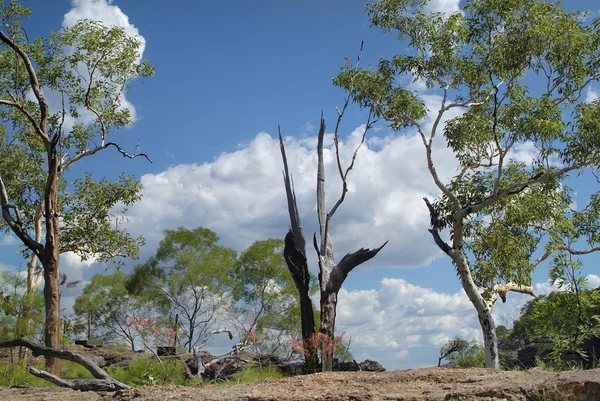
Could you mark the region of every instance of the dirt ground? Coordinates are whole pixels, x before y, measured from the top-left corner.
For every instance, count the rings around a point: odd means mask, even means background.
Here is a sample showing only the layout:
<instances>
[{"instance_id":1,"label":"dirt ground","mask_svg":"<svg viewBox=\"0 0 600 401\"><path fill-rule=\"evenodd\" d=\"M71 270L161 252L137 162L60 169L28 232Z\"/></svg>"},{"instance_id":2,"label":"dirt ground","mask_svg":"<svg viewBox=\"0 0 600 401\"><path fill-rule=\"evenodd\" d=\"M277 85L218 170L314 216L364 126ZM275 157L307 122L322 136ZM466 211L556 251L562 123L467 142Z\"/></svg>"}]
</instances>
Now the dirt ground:
<instances>
[{"instance_id":1,"label":"dirt ground","mask_svg":"<svg viewBox=\"0 0 600 401\"><path fill-rule=\"evenodd\" d=\"M530 401L581 400L589 401L600 400L600 369L593 370L555 373L535 369L527 371L497 371L478 369L427 368L423 369L376 373L360 372L339 372L263 380L241 385L213 388L206 386L197 388L176 386L146 387L111 393L98 394L91 392L84 393L55 387L39 388L0 388L0 401L36 400L57 401L119 400L123 401L154 400L158 401L183 400L231 401L236 400L254 401L279 400L427 400L526 400Z\"/></svg>"}]
</instances>

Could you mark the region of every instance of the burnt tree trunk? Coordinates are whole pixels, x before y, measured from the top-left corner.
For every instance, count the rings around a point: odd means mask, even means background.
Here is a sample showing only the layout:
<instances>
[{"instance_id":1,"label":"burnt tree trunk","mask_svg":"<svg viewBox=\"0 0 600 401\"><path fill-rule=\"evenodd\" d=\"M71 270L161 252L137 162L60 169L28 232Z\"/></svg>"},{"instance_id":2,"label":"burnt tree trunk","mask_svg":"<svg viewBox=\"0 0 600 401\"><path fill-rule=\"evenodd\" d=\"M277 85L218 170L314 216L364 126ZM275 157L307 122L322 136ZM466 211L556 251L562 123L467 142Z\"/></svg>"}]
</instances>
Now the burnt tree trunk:
<instances>
[{"instance_id":1,"label":"burnt tree trunk","mask_svg":"<svg viewBox=\"0 0 600 401\"><path fill-rule=\"evenodd\" d=\"M285 150L281 134L279 134L280 146L284 168L283 172L291 227L285 237L284 246L284 257L299 294L301 316L302 338L306 349L309 340L315 335L315 324L312 301L310 297L310 274L308 268L306 254L306 245L296 201L292 180L289 172ZM309 371L314 371L318 363L318 356L315 354L310 354L305 357L306 366Z\"/></svg>"}]
</instances>

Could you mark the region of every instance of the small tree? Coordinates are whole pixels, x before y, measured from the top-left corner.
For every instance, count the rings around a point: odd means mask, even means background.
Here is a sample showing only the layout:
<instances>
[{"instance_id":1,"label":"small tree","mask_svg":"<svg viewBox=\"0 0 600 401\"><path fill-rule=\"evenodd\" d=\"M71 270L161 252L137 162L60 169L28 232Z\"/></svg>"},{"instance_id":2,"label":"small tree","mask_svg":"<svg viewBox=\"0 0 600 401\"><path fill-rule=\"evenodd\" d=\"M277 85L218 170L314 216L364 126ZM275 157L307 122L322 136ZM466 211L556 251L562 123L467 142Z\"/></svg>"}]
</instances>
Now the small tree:
<instances>
[{"instance_id":1,"label":"small tree","mask_svg":"<svg viewBox=\"0 0 600 401\"><path fill-rule=\"evenodd\" d=\"M180 326L176 328L179 334L180 328L184 346L191 352L193 347L209 335L218 316L223 315L224 307L230 306L230 300L226 292L231 290L232 280L231 272L236 262L236 251L216 245L219 239L215 233L205 228L198 228L191 230L181 227L176 230L165 230L165 235L159 246L156 255L144 264L136 266L126 285L128 291L146 301L154 302L170 320L173 327L178 314Z\"/></svg>"},{"instance_id":2,"label":"small tree","mask_svg":"<svg viewBox=\"0 0 600 401\"><path fill-rule=\"evenodd\" d=\"M453 340L449 340L447 344L440 349L440 357L437 365L440 366L442 360L446 359L454 365L462 368L485 367L485 358L483 346L476 340L467 341L458 336Z\"/></svg>"},{"instance_id":3,"label":"small tree","mask_svg":"<svg viewBox=\"0 0 600 401\"><path fill-rule=\"evenodd\" d=\"M288 344L286 335L290 333L296 333L301 326L300 317L300 307L294 282L287 268L283 253L283 240L269 239L262 241L256 241L240 254L233 272L233 289L232 294L237 302L236 309L238 318L245 317L252 321L245 331L250 332L255 329L257 334L262 340L262 352L276 353L281 351Z\"/></svg>"},{"instance_id":4,"label":"small tree","mask_svg":"<svg viewBox=\"0 0 600 401\"><path fill-rule=\"evenodd\" d=\"M38 259L43 268L45 310L45 344L56 349L60 344L60 308L59 257L62 252L73 251L81 256L96 255L101 260L123 255L136 256L140 240L132 238L117 226L108 211L118 203L129 204L138 198L139 187L131 178L121 177L122 191L115 193L109 189L107 180L94 181L89 174L81 179L68 192L64 173L78 161L111 146L129 159L145 154L127 154L118 144L107 139L112 130L132 123L131 112L123 106L123 96L128 82L137 77L149 77L154 71L146 61L139 64L140 40L127 35L122 27L109 28L98 22L83 20L45 40L39 39L30 44L22 33L21 19L30 12L12 0L1 12L4 30L0 31L0 115L11 124L3 125L0 137L0 201L4 223L22 242L33 255L28 267L30 294L34 289L34 270ZM62 105L52 110L43 93L57 92L62 99ZM78 119L83 112L92 116L89 123ZM67 129L67 117L75 121L73 128ZM50 357L47 364L54 368L55 359Z\"/></svg>"},{"instance_id":5,"label":"small tree","mask_svg":"<svg viewBox=\"0 0 600 401\"><path fill-rule=\"evenodd\" d=\"M131 322L135 316L146 315L153 311L151 306L129 293L125 287L128 277L118 270L111 275L95 275L84 288L82 294L76 298L73 308L76 315L87 328L88 339L91 339L92 333L96 332L104 338L109 339L120 339L126 342L131 350L135 350L136 331L132 329Z\"/></svg>"},{"instance_id":6,"label":"small tree","mask_svg":"<svg viewBox=\"0 0 600 401\"><path fill-rule=\"evenodd\" d=\"M453 340L449 340L440 350L440 356L438 359L438 367L440 367L441 363L444 359L448 359L453 353L460 352L467 348L469 343L465 340L458 336L456 336Z\"/></svg>"}]
</instances>

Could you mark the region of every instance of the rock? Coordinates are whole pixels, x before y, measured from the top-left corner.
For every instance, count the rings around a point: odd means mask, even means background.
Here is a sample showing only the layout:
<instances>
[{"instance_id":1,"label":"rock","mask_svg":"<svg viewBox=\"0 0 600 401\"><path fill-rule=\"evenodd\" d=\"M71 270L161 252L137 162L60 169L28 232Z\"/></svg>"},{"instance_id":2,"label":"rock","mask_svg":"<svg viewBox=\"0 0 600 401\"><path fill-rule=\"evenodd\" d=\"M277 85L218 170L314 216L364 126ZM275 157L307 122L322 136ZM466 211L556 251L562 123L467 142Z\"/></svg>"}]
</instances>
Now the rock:
<instances>
[{"instance_id":1,"label":"rock","mask_svg":"<svg viewBox=\"0 0 600 401\"><path fill-rule=\"evenodd\" d=\"M360 368L362 371L375 372L382 372L386 370L379 362L370 360L367 359L359 364Z\"/></svg>"}]
</instances>

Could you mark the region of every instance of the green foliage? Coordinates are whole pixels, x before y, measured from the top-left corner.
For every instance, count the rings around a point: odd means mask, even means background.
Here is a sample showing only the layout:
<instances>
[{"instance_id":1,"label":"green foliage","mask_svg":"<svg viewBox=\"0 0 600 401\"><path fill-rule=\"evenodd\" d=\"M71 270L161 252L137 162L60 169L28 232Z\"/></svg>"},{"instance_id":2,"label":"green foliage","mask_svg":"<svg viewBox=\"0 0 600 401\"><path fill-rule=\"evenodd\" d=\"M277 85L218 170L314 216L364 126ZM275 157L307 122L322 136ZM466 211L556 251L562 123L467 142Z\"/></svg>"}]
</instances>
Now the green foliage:
<instances>
[{"instance_id":1,"label":"green foliage","mask_svg":"<svg viewBox=\"0 0 600 401\"><path fill-rule=\"evenodd\" d=\"M13 275L3 272L0 276L0 340L5 340L24 335L26 322L25 315L26 289L26 280L20 275ZM32 307L30 315L30 333L36 334L41 332L41 328L43 324L43 314L44 310L43 301L43 296L39 291L33 294L32 303Z\"/></svg>"},{"instance_id":2,"label":"green foliage","mask_svg":"<svg viewBox=\"0 0 600 401\"><path fill-rule=\"evenodd\" d=\"M46 39L37 39L31 42L23 35L21 19L30 14L29 10L12 1L0 9L4 30L14 43L28 55L42 93L59 93L64 101L63 106L54 104L41 106L27 95L31 92L30 77L22 58L18 57L15 51L3 42L0 47L0 98L6 102L0 110L0 115L7 123L0 128L0 176L6 186L10 202L19 210L19 222L25 229L39 234L45 218L39 211L47 194L46 181L48 177L47 153L51 147L44 146L44 134L53 139L60 159L57 178L59 191L57 212L61 217L61 252L74 251L84 258L92 252L103 261L118 256L138 256L138 247L143 244L142 238L131 238L123 228L123 209L110 213L118 205L128 205L139 199L140 184L122 174L119 181L112 183L103 178L94 181L90 173L68 185L64 174L72 164L109 146L107 141L113 130L133 123L130 112L123 104L123 97L129 82L136 78L146 78L154 73L148 62L139 60L140 39L129 36L122 27L107 27L96 21L80 20L72 28L65 28ZM48 121L40 120L42 109L48 107ZM76 124L68 129L64 118L71 118ZM92 113L93 119L79 119L83 113ZM3 229L8 229L3 220L0 224Z\"/></svg>"},{"instance_id":3,"label":"green foliage","mask_svg":"<svg viewBox=\"0 0 600 401\"><path fill-rule=\"evenodd\" d=\"M165 237L161 242L155 256L143 265L136 266L125 285L130 293L157 306L164 315L168 316L173 328L178 314L178 331L183 343L189 349L206 339L216 317L230 303L226 291L231 290L232 282L231 272L236 262L236 251L217 245L218 239L217 235L208 229L202 227L191 230L181 227L176 230L165 230Z\"/></svg>"},{"instance_id":4,"label":"green foliage","mask_svg":"<svg viewBox=\"0 0 600 401\"><path fill-rule=\"evenodd\" d=\"M134 349L134 345L137 334L131 326L134 317L143 315L154 308L128 292L125 286L128 276L116 270L112 275L95 275L84 288L82 294L76 298L73 308L80 325L87 333L88 329L93 338L101 338L112 341L117 340L126 341L129 345L130 349Z\"/></svg>"},{"instance_id":5,"label":"green foliage","mask_svg":"<svg viewBox=\"0 0 600 401\"><path fill-rule=\"evenodd\" d=\"M53 386L47 381L36 377L28 373L24 364L18 363L0 362L0 386L19 386L36 387Z\"/></svg>"},{"instance_id":6,"label":"green foliage","mask_svg":"<svg viewBox=\"0 0 600 401\"><path fill-rule=\"evenodd\" d=\"M256 241L240 255L234 268L233 273L234 284L232 293L237 303L237 315L250 321L246 325L250 332L254 330L257 337L260 341L260 350L264 353L285 353L290 350L286 335L297 332L301 329L300 314L300 306L296 288L283 256L283 240L269 239L262 241ZM250 333L241 333L242 337L246 336Z\"/></svg>"},{"instance_id":7,"label":"green foliage","mask_svg":"<svg viewBox=\"0 0 600 401\"><path fill-rule=\"evenodd\" d=\"M339 363L349 362L354 359L352 354L350 351L351 339L347 341L343 340L334 348L333 355L334 359L337 359Z\"/></svg>"},{"instance_id":8,"label":"green foliage","mask_svg":"<svg viewBox=\"0 0 600 401\"><path fill-rule=\"evenodd\" d=\"M265 379L274 379L283 378L287 376L274 366L261 366L249 363L244 365L243 369L241 371L234 374L231 381L236 384L240 384L247 383L253 381Z\"/></svg>"},{"instance_id":9,"label":"green foliage","mask_svg":"<svg viewBox=\"0 0 600 401\"><path fill-rule=\"evenodd\" d=\"M184 363L179 359L175 358L163 359L163 366L155 359L149 356L144 355L135 358L130 364L125 367L108 368L107 373L115 379L128 385L135 387L153 385L159 385L172 384L182 385L187 384L184 375L185 370Z\"/></svg>"},{"instance_id":10,"label":"green foliage","mask_svg":"<svg viewBox=\"0 0 600 401\"><path fill-rule=\"evenodd\" d=\"M454 364L455 366L463 368L480 367L485 367L485 358L483 345L475 340L467 341L457 336L454 340L450 340L440 351L440 355L445 355L445 359Z\"/></svg>"},{"instance_id":11,"label":"green foliage","mask_svg":"<svg viewBox=\"0 0 600 401\"><path fill-rule=\"evenodd\" d=\"M539 362L543 362L549 367L563 369L568 366L562 360L565 353L574 352L578 353L586 360L593 359L594 355L586 355L581 348L583 341L587 338L600 336L600 321L598 317L600 313L600 295L598 291L582 290L577 293L566 291L559 291L540 296L529 302L523 309L521 317L515 322L510 337L513 341L521 345L535 342L538 346Z\"/></svg>"},{"instance_id":12,"label":"green foliage","mask_svg":"<svg viewBox=\"0 0 600 401\"><path fill-rule=\"evenodd\" d=\"M45 380L38 378L27 372L25 363L14 363L0 362L0 386L15 386L42 387L53 386L53 384ZM60 364L60 371L57 375L62 378L67 379L89 379L93 378L92 374L82 366L70 361L62 360ZM28 362L41 370L46 370L44 362L33 359Z\"/></svg>"}]
</instances>

